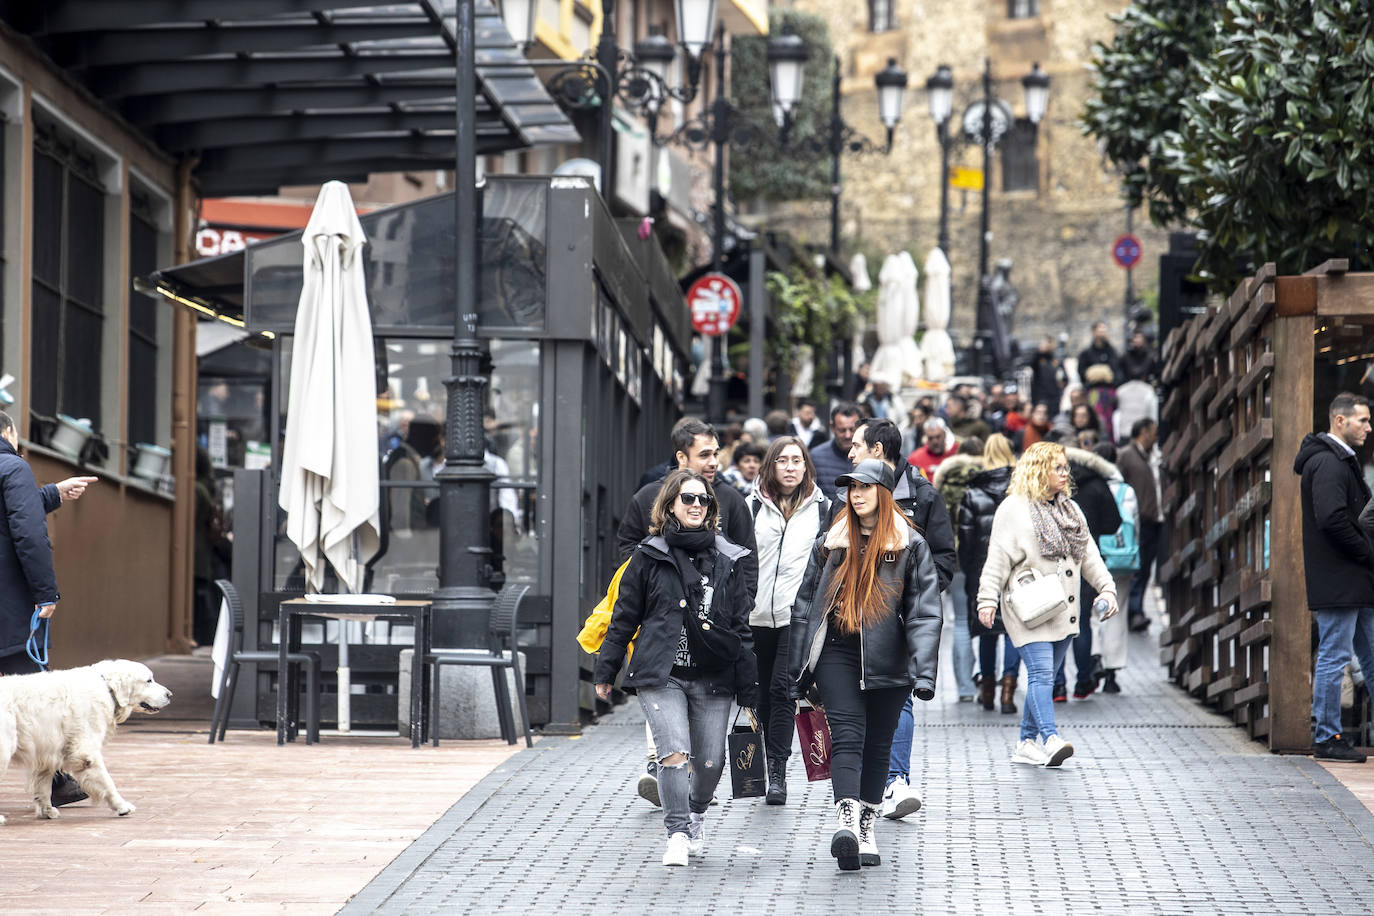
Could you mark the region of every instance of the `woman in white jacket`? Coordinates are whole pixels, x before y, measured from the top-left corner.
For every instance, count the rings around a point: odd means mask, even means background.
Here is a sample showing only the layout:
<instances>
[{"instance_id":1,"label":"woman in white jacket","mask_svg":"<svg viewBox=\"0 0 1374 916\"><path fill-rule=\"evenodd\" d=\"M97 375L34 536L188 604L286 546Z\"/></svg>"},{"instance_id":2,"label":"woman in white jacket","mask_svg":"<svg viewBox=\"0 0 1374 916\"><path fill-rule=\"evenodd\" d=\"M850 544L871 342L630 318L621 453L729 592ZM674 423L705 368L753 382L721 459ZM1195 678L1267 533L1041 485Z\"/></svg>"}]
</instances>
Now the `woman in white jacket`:
<instances>
[{"instance_id":1,"label":"woman in white jacket","mask_svg":"<svg viewBox=\"0 0 1374 916\"><path fill-rule=\"evenodd\" d=\"M1043 441L1029 447L1014 469L1007 496L994 516L987 558L979 583L976 605L982 625L991 627L1000 600L1004 607L1003 621L1008 635L1021 653L1028 679L1019 741L1011 758L1014 763L1057 767L1074 752L1073 747L1059 736L1055 725L1052 692L1053 676L1079 629L1079 615L1093 610L1079 605L1080 576L1108 603L1103 618L1111 618L1118 610L1114 583L1090 534L1082 511L1070 498L1070 469L1063 446ZM1058 578L1065 598L1059 611L1029 628L1011 609L1009 596L1031 568L1043 577Z\"/></svg>"},{"instance_id":2,"label":"woman in white jacket","mask_svg":"<svg viewBox=\"0 0 1374 916\"><path fill-rule=\"evenodd\" d=\"M746 498L754 523L759 574L755 605L750 617L758 666L759 716L764 733L768 775L767 804L780 805L786 802L785 770L792 743L794 705L788 697L789 637L792 606L830 504L816 483L816 471L809 454L798 437L786 436L774 440L764 458L755 490Z\"/></svg>"},{"instance_id":3,"label":"woman in white jacket","mask_svg":"<svg viewBox=\"0 0 1374 916\"><path fill-rule=\"evenodd\" d=\"M1117 594L1127 594L1133 577L1139 566L1139 551L1134 552L1135 565L1129 565L1130 558L1123 555L1123 551L1111 552L1106 538L1115 538L1118 543L1138 545L1140 526L1138 502L1135 492L1116 467L1117 449L1111 443L1100 443L1093 448L1093 453L1111 464L1111 474L1106 478L1122 519L1122 529L1112 535L1104 536L1100 551L1104 553L1104 561L1114 580ZM1104 676L1101 688L1104 694L1118 694L1122 691L1116 679L1117 673L1126 667L1128 630L1125 615L1115 615L1104 621L1092 617L1093 644L1101 658Z\"/></svg>"}]
</instances>

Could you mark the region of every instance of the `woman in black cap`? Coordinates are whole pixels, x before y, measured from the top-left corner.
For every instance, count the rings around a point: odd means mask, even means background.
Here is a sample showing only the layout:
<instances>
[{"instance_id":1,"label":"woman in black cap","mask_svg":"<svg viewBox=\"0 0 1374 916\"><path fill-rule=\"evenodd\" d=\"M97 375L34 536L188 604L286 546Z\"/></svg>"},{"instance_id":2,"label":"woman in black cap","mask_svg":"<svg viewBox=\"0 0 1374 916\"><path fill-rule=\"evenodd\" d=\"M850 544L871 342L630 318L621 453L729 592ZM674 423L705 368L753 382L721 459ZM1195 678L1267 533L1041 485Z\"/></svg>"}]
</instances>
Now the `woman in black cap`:
<instances>
[{"instance_id":1,"label":"woman in black cap","mask_svg":"<svg viewBox=\"0 0 1374 916\"><path fill-rule=\"evenodd\" d=\"M815 548L792 610L790 660L792 697L801 699L814 685L824 709L832 740L831 776L838 822L830 848L843 871L880 863L873 831L887 776L892 736L907 696L913 691L922 700L933 699L943 616L936 569L927 543L895 505L891 493L894 480L890 467L875 459L867 459L835 481L837 487L848 488L846 501Z\"/></svg>"}]
</instances>

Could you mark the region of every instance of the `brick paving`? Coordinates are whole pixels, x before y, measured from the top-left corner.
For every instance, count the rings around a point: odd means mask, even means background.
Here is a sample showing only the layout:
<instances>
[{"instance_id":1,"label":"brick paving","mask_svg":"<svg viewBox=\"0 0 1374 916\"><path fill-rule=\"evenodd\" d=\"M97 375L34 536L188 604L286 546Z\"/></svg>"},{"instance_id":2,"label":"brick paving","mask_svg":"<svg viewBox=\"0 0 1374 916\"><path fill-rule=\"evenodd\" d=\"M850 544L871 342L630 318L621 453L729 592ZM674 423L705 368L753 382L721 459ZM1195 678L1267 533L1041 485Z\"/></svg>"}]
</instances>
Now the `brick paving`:
<instances>
[{"instance_id":1,"label":"brick paving","mask_svg":"<svg viewBox=\"0 0 1374 916\"><path fill-rule=\"evenodd\" d=\"M1008 761L1018 718L956 702L946 660L936 701L918 705L912 772L927 805L903 822L879 821L882 867L840 874L828 853L831 814L828 783L807 784L794 755L787 807L766 807L760 799L732 801L726 781L708 818L708 854L682 870L659 865L664 840L661 813L633 795L643 753L642 719L633 701L577 738L549 739L501 764L352 900L342 913L637 913L679 911L714 913L1076 913L1241 914L1370 912L1374 895L1374 816L1333 774L1369 788L1374 765L1321 767L1307 758L1272 756L1224 719L1211 714L1164 680L1150 639L1132 636L1133 666L1121 678L1125 693L1060 704L1056 720L1078 752L1061 771L1015 767Z\"/></svg>"},{"instance_id":2,"label":"brick paving","mask_svg":"<svg viewBox=\"0 0 1374 916\"><path fill-rule=\"evenodd\" d=\"M62 809L58 821L36 821L24 796L24 775L13 768L0 783L0 812L10 821L0 828L0 914L188 913L203 912L332 914L428 829L453 803L517 750L502 741L446 741L438 748L411 749L408 737L325 737L319 745L275 746L275 731L229 731L225 744L207 745L209 659L183 656L149 660L150 668L176 693L171 707L159 717L132 718L105 747L106 761L120 791L138 810L123 819L88 801Z\"/></svg>"}]
</instances>

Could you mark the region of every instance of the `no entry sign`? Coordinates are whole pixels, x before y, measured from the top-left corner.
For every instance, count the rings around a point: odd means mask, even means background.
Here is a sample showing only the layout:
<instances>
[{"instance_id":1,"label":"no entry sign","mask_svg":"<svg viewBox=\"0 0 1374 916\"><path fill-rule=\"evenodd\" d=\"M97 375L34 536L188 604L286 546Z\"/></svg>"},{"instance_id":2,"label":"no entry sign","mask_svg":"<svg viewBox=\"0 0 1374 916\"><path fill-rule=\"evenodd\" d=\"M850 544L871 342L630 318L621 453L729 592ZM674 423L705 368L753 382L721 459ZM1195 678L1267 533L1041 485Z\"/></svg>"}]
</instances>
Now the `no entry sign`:
<instances>
[{"instance_id":1,"label":"no entry sign","mask_svg":"<svg viewBox=\"0 0 1374 916\"><path fill-rule=\"evenodd\" d=\"M742 294L738 285L726 275L714 272L703 275L690 286L686 298L691 315L694 329L703 335L716 336L726 333L738 319L742 305Z\"/></svg>"},{"instance_id":2,"label":"no entry sign","mask_svg":"<svg viewBox=\"0 0 1374 916\"><path fill-rule=\"evenodd\" d=\"M1125 234L1117 238L1113 243L1112 250L1113 259L1121 267L1128 270L1132 268L1140 261L1142 254L1142 246L1138 237L1132 234Z\"/></svg>"}]
</instances>

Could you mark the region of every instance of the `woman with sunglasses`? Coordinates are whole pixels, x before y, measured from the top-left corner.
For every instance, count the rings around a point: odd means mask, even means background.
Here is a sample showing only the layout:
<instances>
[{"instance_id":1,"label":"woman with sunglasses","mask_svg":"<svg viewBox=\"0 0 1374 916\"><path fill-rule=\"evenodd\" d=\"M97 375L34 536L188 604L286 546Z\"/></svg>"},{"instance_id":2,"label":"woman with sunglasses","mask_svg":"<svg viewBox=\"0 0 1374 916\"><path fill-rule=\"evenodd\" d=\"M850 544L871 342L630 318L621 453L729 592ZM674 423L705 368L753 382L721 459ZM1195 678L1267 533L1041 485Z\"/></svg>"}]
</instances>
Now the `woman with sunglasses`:
<instances>
[{"instance_id":1,"label":"woman with sunglasses","mask_svg":"<svg viewBox=\"0 0 1374 916\"><path fill-rule=\"evenodd\" d=\"M739 561L749 552L719 535L719 512L711 485L697 472L682 468L668 473L651 507L650 535L638 545L621 579L618 595L593 674L597 696L606 701L623 662L631 638L635 645L621 687L637 694L651 732L658 757L658 783L668 841L662 861L665 866L686 866L689 856L704 852L704 818L724 766L731 699L750 709L757 703L757 680L749 620L750 608Z\"/></svg>"},{"instance_id":2,"label":"woman with sunglasses","mask_svg":"<svg viewBox=\"0 0 1374 916\"><path fill-rule=\"evenodd\" d=\"M1015 763L1055 767L1074 754L1074 747L1058 735L1051 693L1054 676L1079 628L1080 615L1094 612L1079 601L1081 579L1099 592L1094 604L1105 599L1104 620L1118 612L1114 581L1102 560L1083 513L1071 497L1069 460L1062 445L1043 441L1030 446L1014 468L1005 499L995 513L977 595L977 610L982 625L991 628L1000 601L1003 623L1027 670L1027 684L1019 741L1010 760ZM1032 569L1042 577L1059 578L1065 599L1061 610L1030 627L1009 610L1009 596L1022 580L1030 580Z\"/></svg>"},{"instance_id":3,"label":"woman with sunglasses","mask_svg":"<svg viewBox=\"0 0 1374 916\"><path fill-rule=\"evenodd\" d=\"M779 805L787 803L786 766L791 752L795 705L789 697L788 664L792 606L807 567L813 545L828 514L829 502L816 482L815 467L799 436L783 436L773 441L765 455L756 487L746 500L752 514L760 577L750 619L760 683L759 716L764 735L768 776L766 804Z\"/></svg>"},{"instance_id":4,"label":"woman with sunglasses","mask_svg":"<svg viewBox=\"0 0 1374 916\"><path fill-rule=\"evenodd\" d=\"M923 700L933 699L943 616L936 569L927 543L897 507L892 496L893 472L882 460L866 459L834 482L838 488L847 488L846 501L815 548L792 610L790 656L791 696L797 700L815 686L831 733L831 778L839 829L831 837L831 852L843 871L881 863L875 839L875 821L886 785L893 734L909 693Z\"/></svg>"}]
</instances>

